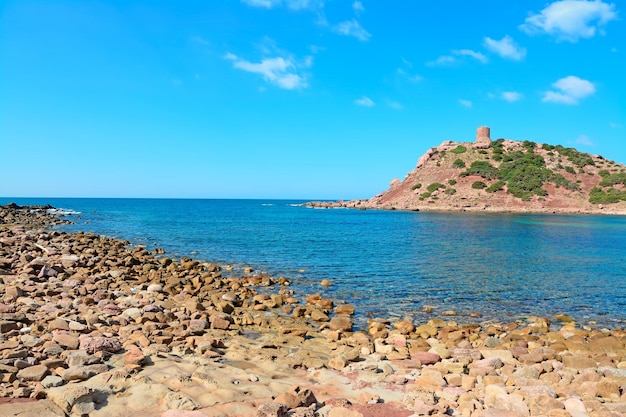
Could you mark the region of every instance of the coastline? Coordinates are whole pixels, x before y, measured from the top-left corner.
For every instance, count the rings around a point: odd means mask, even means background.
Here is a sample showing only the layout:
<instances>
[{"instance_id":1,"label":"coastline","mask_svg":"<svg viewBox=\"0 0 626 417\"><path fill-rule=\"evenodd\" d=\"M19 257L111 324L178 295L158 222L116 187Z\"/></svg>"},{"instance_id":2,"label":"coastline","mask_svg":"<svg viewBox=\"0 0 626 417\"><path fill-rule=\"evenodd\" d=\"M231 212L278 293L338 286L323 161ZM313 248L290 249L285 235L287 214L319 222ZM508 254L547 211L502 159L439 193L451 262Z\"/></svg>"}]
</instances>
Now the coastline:
<instances>
[{"instance_id":1,"label":"coastline","mask_svg":"<svg viewBox=\"0 0 626 417\"><path fill-rule=\"evenodd\" d=\"M40 415L141 416L189 416L282 415L375 416L444 415L493 416L560 415L619 416L626 412L626 333L621 329L582 330L565 315L562 323L551 324L548 318L535 318L527 322L476 324L459 324L444 316L421 324L405 320L370 319L367 331L354 331L351 318L355 308L313 294L300 304L285 280L264 276L230 277L219 265L203 264L188 257L175 260L153 254L140 247L129 247L127 242L86 233L64 233L44 228L47 220L30 211L21 218L22 226L0 228L2 298L0 344L3 399L33 398L41 401L0 403L0 415L14 416L23 406Z\"/></svg>"},{"instance_id":2,"label":"coastline","mask_svg":"<svg viewBox=\"0 0 626 417\"><path fill-rule=\"evenodd\" d=\"M600 205L597 209L581 208L556 208L534 207L530 206L526 207L520 207L510 206L504 207L492 206L488 204L479 204L461 207L457 206L443 205L410 205L380 204L372 200L338 200L334 201L312 201L301 204L306 207L322 209L340 208L362 210L408 211L409 212L425 212L480 213L503 214L542 214L573 215L626 216L626 208Z\"/></svg>"}]
</instances>

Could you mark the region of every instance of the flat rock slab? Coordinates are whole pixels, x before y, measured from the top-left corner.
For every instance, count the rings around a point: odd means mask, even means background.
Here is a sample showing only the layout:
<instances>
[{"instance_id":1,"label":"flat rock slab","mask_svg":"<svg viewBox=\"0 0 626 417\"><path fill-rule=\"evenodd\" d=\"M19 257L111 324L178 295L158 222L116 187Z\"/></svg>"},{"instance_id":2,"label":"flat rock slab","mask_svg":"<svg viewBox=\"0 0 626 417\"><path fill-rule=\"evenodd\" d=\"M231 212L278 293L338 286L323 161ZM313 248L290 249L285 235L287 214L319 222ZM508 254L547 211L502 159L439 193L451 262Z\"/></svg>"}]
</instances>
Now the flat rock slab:
<instances>
[{"instance_id":1,"label":"flat rock slab","mask_svg":"<svg viewBox=\"0 0 626 417\"><path fill-rule=\"evenodd\" d=\"M47 417L65 417L65 413L53 403L49 400L27 401L15 401L19 399L4 399L0 399L0 416L7 417L22 417L26 416ZM4 402L1 400L13 400L8 402Z\"/></svg>"}]
</instances>

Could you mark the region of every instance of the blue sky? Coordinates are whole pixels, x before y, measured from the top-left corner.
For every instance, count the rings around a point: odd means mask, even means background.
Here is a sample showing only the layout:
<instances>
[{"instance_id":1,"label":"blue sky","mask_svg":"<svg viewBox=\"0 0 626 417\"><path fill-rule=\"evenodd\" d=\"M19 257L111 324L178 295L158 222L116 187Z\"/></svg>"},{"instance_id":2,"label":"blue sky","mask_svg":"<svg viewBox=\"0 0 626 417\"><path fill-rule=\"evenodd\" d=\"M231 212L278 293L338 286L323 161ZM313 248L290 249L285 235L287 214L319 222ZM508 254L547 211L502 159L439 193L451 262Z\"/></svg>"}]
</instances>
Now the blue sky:
<instances>
[{"instance_id":1,"label":"blue sky","mask_svg":"<svg viewBox=\"0 0 626 417\"><path fill-rule=\"evenodd\" d=\"M93 1L0 1L0 196L252 198L298 198L307 199L368 198L385 189L394 177L403 178L427 149L446 140L473 141L477 125L490 125L493 139L504 138L570 146L626 163L626 33L622 3L596 0L533 1L458 0L352 1L329 0Z\"/></svg>"}]
</instances>

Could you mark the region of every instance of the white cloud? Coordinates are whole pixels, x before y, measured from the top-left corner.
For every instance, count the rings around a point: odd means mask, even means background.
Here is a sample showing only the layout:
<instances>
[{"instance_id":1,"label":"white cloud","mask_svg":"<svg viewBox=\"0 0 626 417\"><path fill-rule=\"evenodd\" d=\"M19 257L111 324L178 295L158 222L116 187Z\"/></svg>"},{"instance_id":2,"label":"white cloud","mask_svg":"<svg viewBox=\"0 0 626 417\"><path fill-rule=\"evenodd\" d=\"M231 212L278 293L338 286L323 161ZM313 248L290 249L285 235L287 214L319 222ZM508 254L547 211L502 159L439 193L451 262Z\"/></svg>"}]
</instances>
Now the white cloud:
<instances>
[{"instance_id":1,"label":"white cloud","mask_svg":"<svg viewBox=\"0 0 626 417\"><path fill-rule=\"evenodd\" d=\"M359 1L354 1L352 5L354 11L358 14L364 12L365 9L364 8L363 4Z\"/></svg>"},{"instance_id":2,"label":"white cloud","mask_svg":"<svg viewBox=\"0 0 626 417\"><path fill-rule=\"evenodd\" d=\"M504 58L515 60L520 60L524 58L526 54L526 49L521 47L514 42L512 38L508 34L499 41L493 39L488 37L484 37L484 46L489 50L499 55Z\"/></svg>"},{"instance_id":3,"label":"white cloud","mask_svg":"<svg viewBox=\"0 0 626 417\"><path fill-rule=\"evenodd\" d=\"M545 33L554 36L559 40L563 40L576 43L580 38L591 38L597 33L604 34L603 27L610 21L618 18L614 4L605 3L601 0L562 0L551 3L537 14L531 14L519 28L528 34Z\"/></svg>"},{"instance_id":4,"label":"white cloud","mask_svg":"<svg viewBox=\"0 0 626 417\"><path fill-rule=\"evenodd\" d=\"M468 49L462 49L458 50L451 50L452 55L443 55L439 57L433 61L427 62L427 66L444 66L454 64L460 60L456 57L462 57L467 56L475 59L482 63L488 63L488 58L484 54Z\"/></svg>"},{"instance_id":5,"label":"white cloud","mask_svg":"<svg viewBox=\"0 0 626 417\"><path fill-rule=\"evenodd\" d=\"M224 58L233 61L233 66L238 69L248 72L255 73L262 75L265 80L281 88L289 90L308 87L305 76L297 73L299 67L291 58L275 57L262 59L260 63L255 63L242 59L231 53L227 53Z\"/></svg>"},{"instance_id":6,"label":"white cloud","mask_svg":"<svg viewBox=\"0 0 626 417\"><path fill-rule=\"evenodd\" d=\"M281 1L282 0L242 0L242 2L250 6L255 7L265 8L269 9L275 6L280 5Z\"/></svg>"},{"instance_id":7,"label":"white cloud","mask_svg":"<svg viewBox=\"0 0 626 417\"><path fill-rule=\"evenodd\" d=\"M552 102L573 105L578 103L580 99L587 97L595 92L595 87L593 83L575 76L570 76L559 79L551 85L557 90L555 91L546 91L542 100L544 102Z\"/></svg>"},{"instance_id":8,"label":"white cloud","mask_svg":"<svg viewBox=\"0 0 626 417\"><path fill-rule=\"evenodd\" d=\"M512 102L518 101L522 98L522 94L518 92L512 91L506 91L502 93L502 97L505 101Z\"/></svg>"},{"instance_id":9,"label":"white cloud","mask_svg":"<svg viewBox=\"0 0 626 417\"><path fill-rule=\"evenodd\" d=\"M455 55L462 56L468 56L473 58L477 60L482 63L486 63L488 62L488 58L483 54L469 49L463 49L459 50L454 50L451 52Z\"/></svg>"},{"instance_id":10,"label":"white cloud","mask_svg":"<svg viewBox=\"0 0 626 417\"><path fill-rule=\"evenodd\" d=\"M387 100L386 104L391 108L395 110L399 110L403 109L403 108L402 104L396 101L391 100Z\"/></svg>"},{"instance_id":11,"label":"white cloud","mask_svg":"<svg viewBox=\"0 0 626 417\"><path fill-rule=\"evenodd\" d=\"M617 123L611 122L609 124L610 127L615 129L623 127L622 126L622 125Z\"/></svg>"},{"instance_id":12,"label":"white cloud","mask_svg":"<svg viewBox=\"0 0 626 417\"><path fill-rule=\"evenodd\" d=\"M455 57L448 55L439 56L436 60L427 62L426 65L431 66L442 66L449 65L453 64L457 62L457 60Z\"/></svg>"},{"instance_id":13,"label":"white cloud","mask_svg":"<svg viewBox=\"0 0 626 417\"><path fill-rule=\"evenodd\" d=\"M293 10L312 9L323 6L323 0L285 0L284 3L288 8ZM240 0L244 3L250 6L254 7L270 9L279 6L283 4L283 0Z\"/></svg>"},{"instance_id":14,"label":"white cloud","mask_svg":"<svg viewBox=\"0 0 626 417\"><path fill-rule=\"evenodd\" d=\"M581 135L576 139L576 143L585 146L594 146L594 145L593 141L587 136L585 135Z\"/></svg>"},{"instance_id":15,"label":"white cloud","mask_svg":"<svg viewBox=\"0 0 626 417\"><path fill-rule=\"evenodd\" d=\"M375 106L375 103L369 97L365 96L355 100L354 103L359 106L367 107L371 107Z\"/></svg>"},{"instance_id":16,"label":"white cloud","mask_svg":"<svg viewBox=\"0 0 626 417\"><path fill-rule=\"evenodd\" d=\"M407 66L407 67L412 68L413 66L412 62L409 61L403 57L401 57L402 62Z\"/></svg>"},{"instance_id":17,"label":"white cloud","mask_svg":"<svg viewBox=\"0 0 626 417\"><path fill-rule=\"evenodd\" d=\"M210 45L210 42L202 37L198 35L190 37L191 41L198 44L207 46Z\"/></svg>"},{"instance_id":18,"label":"white cloud","mask_svg":"<svg viewBox=\"0 0 626 417\"><path fill-rule=\"evenodd\" d=\"M459 99L458 102L463 106L467 108L471 108L473 105L473 103L471 101L463 99Z\"/></svg>"},{"instance_id":19,"label":"white cloud","mask_svg":"<svg viewBox=\"0 0 626 417\"><path fill-rule=\"evenodd\" d=\"M423 81L423 77L421 75L408 73L408 72L401 68L398 68L397 71L398 74L405 78L412 83L417 83Z\"/></svg>"},{"instance_id":20,"label":"white cloud","mask_svg":"<svg viewBox=\"0 0 626 417\"><path fill-rule=\"evenodd\" d=\"M342 35L355 37L361 41L368 41L372 35L362 27L356 19L351 20L342 22L335 26L334 29L336 32Z\"/></svg>"}]
</instances>

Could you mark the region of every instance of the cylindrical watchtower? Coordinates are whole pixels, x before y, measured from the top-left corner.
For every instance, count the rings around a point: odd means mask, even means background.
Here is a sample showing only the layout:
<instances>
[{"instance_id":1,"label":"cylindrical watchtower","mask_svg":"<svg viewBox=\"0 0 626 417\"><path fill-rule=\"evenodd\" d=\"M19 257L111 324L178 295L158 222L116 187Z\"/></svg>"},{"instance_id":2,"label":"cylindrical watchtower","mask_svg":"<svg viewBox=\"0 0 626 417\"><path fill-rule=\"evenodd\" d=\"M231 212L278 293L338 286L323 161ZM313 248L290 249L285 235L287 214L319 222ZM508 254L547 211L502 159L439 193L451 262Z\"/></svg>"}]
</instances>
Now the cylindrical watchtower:
<instances>
[{"instance_id":1,"label":"cylindrical watchtower","mask_svg":"<svg viewBox=\"0 0 626 417\"><path fill-rule=\"evenodd\" d=\"M476 134L476 138L475 147L481 149L485 149L489 148L491 144L490 133L490 128L487 126L481 126L477 128Z\"/></svg>"}]
</instances>

